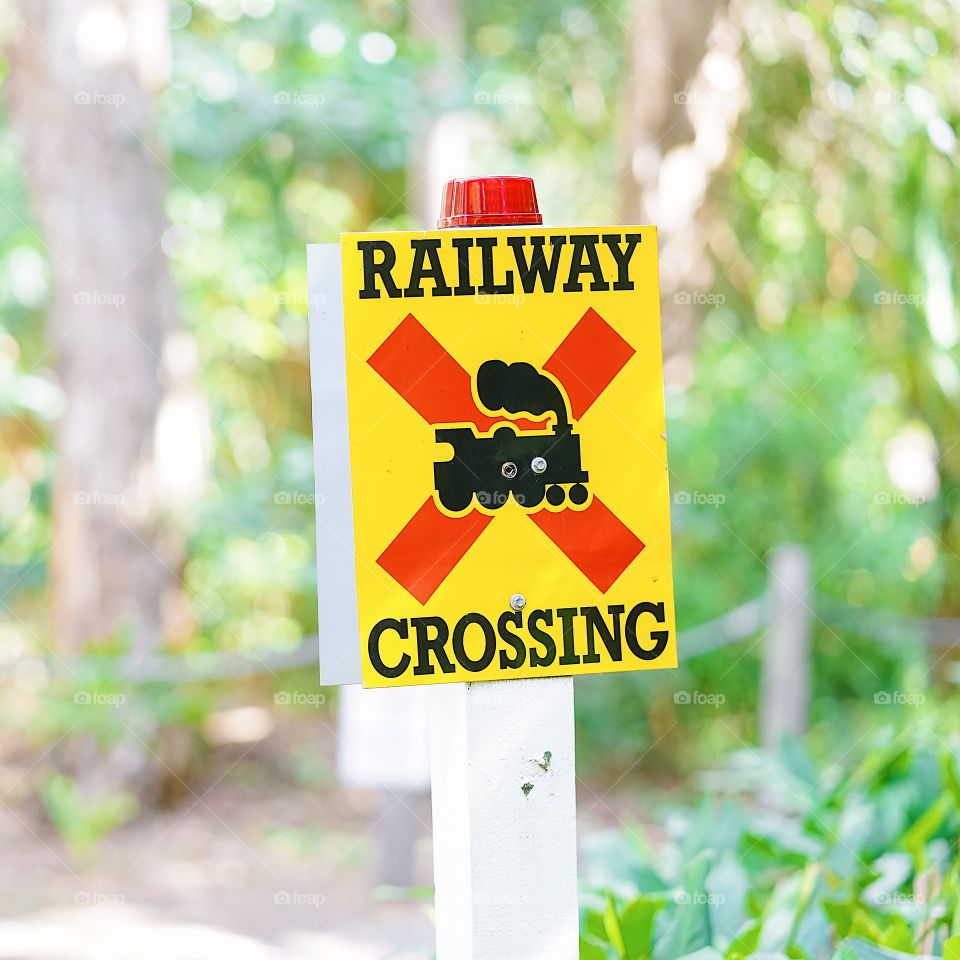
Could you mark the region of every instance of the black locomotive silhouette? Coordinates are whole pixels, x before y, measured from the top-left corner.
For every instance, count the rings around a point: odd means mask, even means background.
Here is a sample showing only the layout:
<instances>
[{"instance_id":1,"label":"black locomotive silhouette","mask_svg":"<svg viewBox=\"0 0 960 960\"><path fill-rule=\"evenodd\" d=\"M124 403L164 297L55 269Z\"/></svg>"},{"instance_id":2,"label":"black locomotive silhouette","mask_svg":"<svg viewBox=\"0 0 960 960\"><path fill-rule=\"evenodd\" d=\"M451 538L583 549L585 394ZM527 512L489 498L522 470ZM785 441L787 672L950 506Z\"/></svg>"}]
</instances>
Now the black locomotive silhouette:
<instances>
[{"instance_id":1,"label":"black locomotive silhouette","mask_svg":"<svg viewBox=\"0 0 960 960\"><path fill-rule=\"evenodd\" d=\"M552 412L556 416L552 428L541 432L520 432L514 425L503 423L487 437L468 426L436 428L436 441L452 444L454 455L451 460L434 463L435 488L441 504L450 512L465 510L475 497L482 506L496 510L512 497L522 508L531 509L539 506L545 498L552 506L560 506L568 496L574 505L583 505L588 498L588 473L581 468L580 436L573 432L567 398L555 382L528 363L518 362L509 365L499 360L488 360L481 365L476 376L477 394L483 406L492 413L529 414L536 419Z\"/></svg>"}]
</instances>

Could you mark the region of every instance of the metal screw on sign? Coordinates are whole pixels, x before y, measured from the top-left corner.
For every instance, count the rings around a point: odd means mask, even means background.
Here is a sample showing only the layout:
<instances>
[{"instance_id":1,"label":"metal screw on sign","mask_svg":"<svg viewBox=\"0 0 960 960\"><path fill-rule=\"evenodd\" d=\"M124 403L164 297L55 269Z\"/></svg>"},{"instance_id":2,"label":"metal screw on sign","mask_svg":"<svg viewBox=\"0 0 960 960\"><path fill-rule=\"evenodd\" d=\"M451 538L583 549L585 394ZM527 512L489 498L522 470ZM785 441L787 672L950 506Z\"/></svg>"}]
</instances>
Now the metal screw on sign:
<instances>
[{"instance_id":1,"label":"metal screw on sign","mask_svg":"<svg viewBox=\"0 0 960 960\"><path fill-rule=\"evenodd\" d=\"M501 469L501 473L505 479L512 479L517 476L518 469L516 464L510 461L504 463Z\"/></svg>"},{"instance_id":2,"label":"metal screw on sign","mask_svg":"<svg viewBox=\"0 0 960 960\"><path fill-rule=\"evenodd\" d=\"M518 611L522 610L526 604L526 598L521 594L518 593L511 596L510 601L510 605L513 610Z\"/></svg>"},{"instance_id":3,"label":"metal screw on sign","mask_svg":"<svg viewBox=\"0 0 960 960\"><path fill-rule=\"evenodd\" d=\"M536 474L543 474L547 468L547 461L542 457L537 456L531 462L531 469Z\"/></svg>"}]
</instances>

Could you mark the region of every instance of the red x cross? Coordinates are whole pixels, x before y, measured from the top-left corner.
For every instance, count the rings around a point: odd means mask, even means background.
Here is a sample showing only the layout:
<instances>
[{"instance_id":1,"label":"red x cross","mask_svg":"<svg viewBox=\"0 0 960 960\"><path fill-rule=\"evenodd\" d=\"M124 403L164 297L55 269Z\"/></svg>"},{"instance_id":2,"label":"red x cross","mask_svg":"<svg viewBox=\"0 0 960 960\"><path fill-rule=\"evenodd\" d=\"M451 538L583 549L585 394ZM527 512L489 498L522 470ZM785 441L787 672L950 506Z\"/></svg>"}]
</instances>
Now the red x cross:
<instances>
[{"instance_id":1,"label":"red x cross","mask_svg":"<svg viewBox=\"0 0 960 960\"><path fill-rule=\"evenodd\" d=\"M500 421L478 410L473 398L470 375L410 313L368 360L369 365L430 424L471 423L484 432ZM494 518L478 510L454 518L441 512L431 494L377 560L379 565L420 602L425 604ZM645 546L595 495L587 509L555 512L545 509L529 514L531 519L598 589L605 593ZM591 307L542 367L565 386L574 420L580 419L636 351ZM521 430L535 425L526 420L512 420Z\"/></svg>"}]
</instances>

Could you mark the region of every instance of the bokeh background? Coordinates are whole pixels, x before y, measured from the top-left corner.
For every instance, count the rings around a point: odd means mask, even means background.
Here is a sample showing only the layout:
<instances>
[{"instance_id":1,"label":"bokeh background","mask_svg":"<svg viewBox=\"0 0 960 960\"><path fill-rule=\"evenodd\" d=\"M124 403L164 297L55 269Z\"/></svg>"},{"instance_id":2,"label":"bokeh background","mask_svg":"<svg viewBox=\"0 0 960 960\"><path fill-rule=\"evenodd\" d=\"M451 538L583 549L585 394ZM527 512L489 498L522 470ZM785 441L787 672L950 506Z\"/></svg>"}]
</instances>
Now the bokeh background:
<instances>
[{"instance_id":1,"label":"bokeh background","mask_svg":"<svg viewBox=\"0 0 960 960\"><path fill-rule=\"evenodd\" d=\"M584 959L944 956L958 904L957 643L960 602L960 330L956 305L960 180L957 176L960 10L952 0L608 0L517 4L491 0L2 0L4 100L0 123L0 833L0 958L430 958L429 804L422 791L345 785L337 773L338 691L317 686L313 483L304 244L335 241L341 231L431 226L446 176L509 172L534 176L546 221L556 224L657 223L660 233L666 391L681 662L676 673L587 679L577 685ZM408 858L403 886L392 883L383 859Z\"/></svg>"}]
</instances>

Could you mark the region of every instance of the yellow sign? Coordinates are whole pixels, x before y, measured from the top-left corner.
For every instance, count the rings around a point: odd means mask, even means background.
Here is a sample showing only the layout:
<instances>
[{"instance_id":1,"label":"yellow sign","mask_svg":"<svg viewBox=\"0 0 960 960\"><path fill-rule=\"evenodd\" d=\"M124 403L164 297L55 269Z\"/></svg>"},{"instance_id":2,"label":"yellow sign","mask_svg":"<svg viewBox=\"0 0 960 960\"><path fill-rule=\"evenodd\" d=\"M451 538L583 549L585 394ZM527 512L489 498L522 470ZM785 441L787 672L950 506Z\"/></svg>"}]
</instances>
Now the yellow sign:
<instances>
[{"instance_id":1,"label":"yellow sign","mask_svg":"<svg viewBox=\"0 0 960 960\"><path fill-rule=\"evenodd\" d=\"M677 666L655 229L647 226L566 229L518 228L345 235L342 239L345 337L358 608L363 684L374 687L624 671Z\"/></svg>"}]
</instances>

